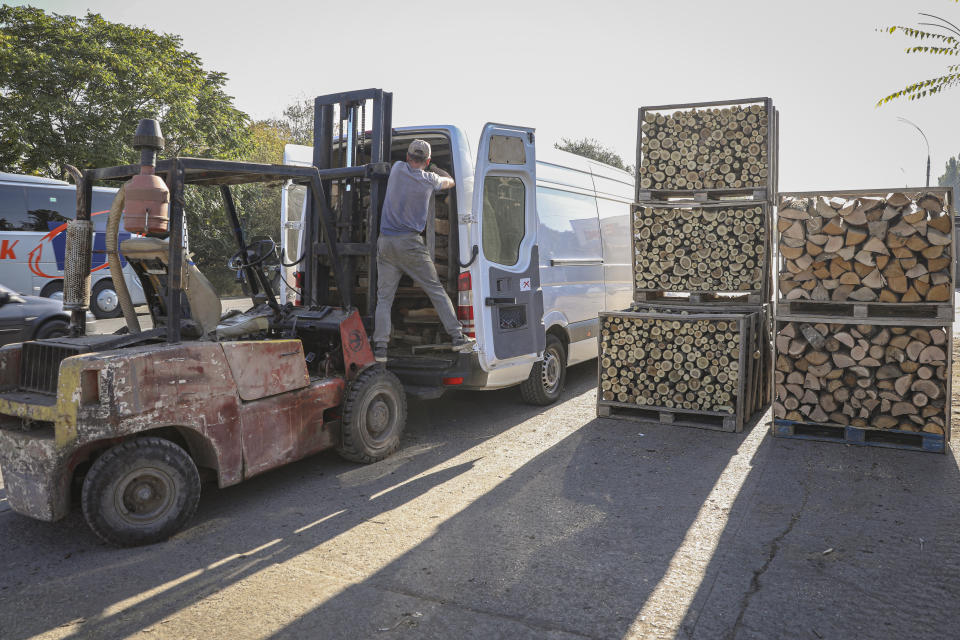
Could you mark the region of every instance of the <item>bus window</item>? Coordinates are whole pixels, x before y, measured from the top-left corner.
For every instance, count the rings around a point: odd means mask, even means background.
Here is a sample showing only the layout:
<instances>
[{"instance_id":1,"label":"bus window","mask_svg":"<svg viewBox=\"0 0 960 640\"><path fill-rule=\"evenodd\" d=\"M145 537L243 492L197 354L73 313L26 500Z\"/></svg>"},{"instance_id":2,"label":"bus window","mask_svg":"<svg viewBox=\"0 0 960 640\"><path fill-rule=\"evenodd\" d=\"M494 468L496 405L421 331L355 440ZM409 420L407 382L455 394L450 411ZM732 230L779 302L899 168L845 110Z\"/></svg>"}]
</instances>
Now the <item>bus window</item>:
<instances>
[{"instance_id":1,"label":"bus window","mask_svg":"<svg viewBox=\"0 0 960 640\"><path fill-rule=\"evenodd\" d=\"M105 232L108 214L99 212L109 211L116 193L112 192L94 191L92 196L91 213L95 232Z\"/></svg>"},{"instance_id":2,"label":"bus window","mask_svg":"<svg viewBox=\"0 0 960 640\"><path fill-rule=\"evenodd\" d=\"M26 200L24 188L20 186L16 186L0 185L0 231L20 230L27 221L26 208Z\"/></svg>"},{"instance_id":3,"label":"bus window","mask_svg":"<svg viewBox=\"0 0 960 640\"><path fill-rule=\"evenodd\" d=\"M27 190L28 219L20 228L20 230L34 231L48 231L75 217L76 213L76 195L74 189L58 189L46 187L32 187Z\"/></svg>"}]
</instances>

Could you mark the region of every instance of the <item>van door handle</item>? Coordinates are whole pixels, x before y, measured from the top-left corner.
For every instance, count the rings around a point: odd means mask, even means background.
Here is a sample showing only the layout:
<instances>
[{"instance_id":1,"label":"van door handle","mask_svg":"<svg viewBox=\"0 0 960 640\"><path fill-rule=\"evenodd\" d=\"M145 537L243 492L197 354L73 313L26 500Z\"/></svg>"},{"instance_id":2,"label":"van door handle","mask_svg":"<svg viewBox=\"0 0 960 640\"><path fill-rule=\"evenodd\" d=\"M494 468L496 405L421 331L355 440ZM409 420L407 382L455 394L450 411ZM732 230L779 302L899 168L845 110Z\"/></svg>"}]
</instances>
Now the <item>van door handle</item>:
<instances>
[{"instance_id":1,"label":"van door handle","mask_svg":"<svg viewBox=\"0 0 960 640\"><path fill-rule=\"evenodd\" d=\"M475 245L472 247L470 260L465 264L461 263L458 258L458 264L462 269L466 269L470 267L478 255L479 251L478 245Z\"/></svg>"},{"instance_id":2,"label":"van door handle","mask_svg":"<svg viewBox=\"0 0 960 640\"><path fill-rule=\"evenodd\" d=\"M604 264L603 259L572 259L554 258L550 260L550 266L599 266Z\"/></svg>"},{"instance_id":3,"label":"van door handle","mask_svg":"<svg viewBox=\"0 0 960 640\"><path fill-rule=\"evenodd\" d=\"M487 297L485 300L485 306L494 306L502 304L516 304L516 298L498 297Z\"/></svg>"}]
</instances>

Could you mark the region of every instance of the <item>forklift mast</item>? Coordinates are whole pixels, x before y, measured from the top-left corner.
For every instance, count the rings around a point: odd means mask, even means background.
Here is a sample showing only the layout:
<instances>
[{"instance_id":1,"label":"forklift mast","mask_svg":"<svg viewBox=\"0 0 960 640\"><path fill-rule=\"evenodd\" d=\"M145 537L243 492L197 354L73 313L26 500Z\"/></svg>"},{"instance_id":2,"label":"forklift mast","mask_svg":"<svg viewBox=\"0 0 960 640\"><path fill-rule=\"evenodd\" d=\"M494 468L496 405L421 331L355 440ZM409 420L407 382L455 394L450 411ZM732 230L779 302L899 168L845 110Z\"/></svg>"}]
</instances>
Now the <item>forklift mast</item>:
<instances>
[{"instance_id":1,"label":"forklift mast","mask_svg":"<svg viewBox=\"0 0 960 640\"><path fill-rule=\"evenodd\" d=\"M303 268L302 305L336 305L346 308L358 307L368 328L372 328L376 304L376 260L380 215L389 174L392 131L392 94L379 89L368 89L320 96L315 99L313 164L319 171L324 202L310 200L307 205L304 249L307 253ZM360 278L365 276L367 280L365 300L356 295ZM336 280L336 291L331 290L331 276Z\"/></svg>"}]
</instances>

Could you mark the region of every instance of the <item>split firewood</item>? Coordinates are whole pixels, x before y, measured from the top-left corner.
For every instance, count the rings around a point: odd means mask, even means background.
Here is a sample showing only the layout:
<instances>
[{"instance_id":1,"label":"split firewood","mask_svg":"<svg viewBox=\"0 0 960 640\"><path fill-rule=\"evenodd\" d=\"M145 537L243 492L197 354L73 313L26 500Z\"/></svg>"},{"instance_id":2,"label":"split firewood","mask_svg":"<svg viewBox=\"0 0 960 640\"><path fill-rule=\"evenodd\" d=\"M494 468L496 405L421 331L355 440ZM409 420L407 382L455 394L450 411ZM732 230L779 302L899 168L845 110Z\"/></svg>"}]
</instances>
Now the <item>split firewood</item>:
<instances>
[{"instance_id":1,"label":"split firewood","mask_svg":"<svg viewBox=\"0 0 960 640\"><path fill-rule=\"evenodd\" d=\"M760 187L765 185L771 170L768 155L768 114L762 105L754 104L712 108L683 110L670 113L647 111L640 126L641 146L641 160L638 172L641 189L668 190L689 190Z\"/></svg>"},{"instance_id":2,"label":"split firewood","mask_svg":"<svg viewBox=\"0 0 960 640\"><path fill-rule=\"evenodd\" d=\"M932 425L929 432L943 433L949 408L947 392L947 355L945 347L950 341L949 327L909 327L843 323L819 324L781 322L775 340L777 349L776 369L787 380L802 381L802 385L775 385L774 413L777 418L870 428L921 431ZM778 347L784 343L790 348L785 352Z\"/></svg>"},{"instance_id":3,"label":"split firewood","mask_svg":"<svg viewBox=\"0 0 960 640\"><path fill-rule=\"evenodd\" d=\"M768 228L766 207L741 205L719 208L673 208L637 207L633 215L635 285L638 290L678 291L712 291L729 292L762 290L767 266L765 243ZM801 248L798 257L809 259Z\"/></svg>"},{"instance_id":4,"label":"split firewood","mask_svg":"<svg viewBox=\"0 0 960 640\"><path fill-rule=\"evenodd\" d=\"M781 259L778 281L781 300L820 300L866 302L949 302L953 291L952 251L953 227L952 216L938 196L930 193L910 194L895 192L882 197L825 198L821 197L800 198L784 196L781 200L777 228L779 233L778 248Z\"/></svg>"}]
</instances>

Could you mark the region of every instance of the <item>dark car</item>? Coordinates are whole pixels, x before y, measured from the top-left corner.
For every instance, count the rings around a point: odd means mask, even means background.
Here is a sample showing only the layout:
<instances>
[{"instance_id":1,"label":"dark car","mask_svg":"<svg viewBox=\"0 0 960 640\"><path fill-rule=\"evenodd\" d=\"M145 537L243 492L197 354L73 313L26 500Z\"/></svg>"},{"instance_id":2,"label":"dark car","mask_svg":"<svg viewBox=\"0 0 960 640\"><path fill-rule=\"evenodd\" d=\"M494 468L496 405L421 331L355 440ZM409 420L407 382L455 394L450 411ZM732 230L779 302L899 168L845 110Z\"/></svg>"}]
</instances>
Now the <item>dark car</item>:
<instances>
[{"instance_id":1,"label":"dark car","mask_svg":"<svg viewBox=\"0 0 960 640\"><path fill-rule=\"evenodd\" d=\"M68 335L69 331L69 315L63 310L61 301L48 298L18 294L0 284L0 345Z\"/></svg>"}]
</instances>

